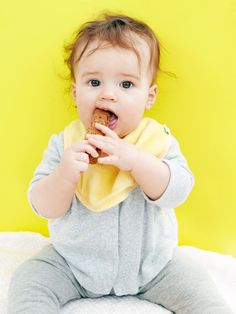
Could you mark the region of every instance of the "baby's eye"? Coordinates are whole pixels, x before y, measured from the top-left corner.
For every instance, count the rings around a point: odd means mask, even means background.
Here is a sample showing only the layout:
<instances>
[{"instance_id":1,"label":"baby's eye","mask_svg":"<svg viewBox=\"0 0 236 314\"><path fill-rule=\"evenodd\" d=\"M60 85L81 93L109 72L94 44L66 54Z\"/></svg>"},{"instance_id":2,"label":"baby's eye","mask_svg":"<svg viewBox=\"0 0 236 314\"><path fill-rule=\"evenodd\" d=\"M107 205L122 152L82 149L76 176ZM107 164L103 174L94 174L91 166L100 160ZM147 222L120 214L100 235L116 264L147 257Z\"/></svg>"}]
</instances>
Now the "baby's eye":
<instances>
[{"instance_id":1,"label":"baby's eye","mask_svg":"<svg viewBox=\"0 0 236 314\"><path fill-rule=\"evenodd\" d=\"M95 79L93 79L89 81L89 84L94 87L96 87L100 85L100 81Z\"/></svg>"},{"instance_id":2,"label":"baby's eye","mask_svg":"<svg viewBox=\"0 0 236 314\"><path fill-rule=\"evenodd\" d=\"M130 81L123 81L121 84L123 88L128 89L133 86L133 83Z\"/></svg>"}]
</instances>

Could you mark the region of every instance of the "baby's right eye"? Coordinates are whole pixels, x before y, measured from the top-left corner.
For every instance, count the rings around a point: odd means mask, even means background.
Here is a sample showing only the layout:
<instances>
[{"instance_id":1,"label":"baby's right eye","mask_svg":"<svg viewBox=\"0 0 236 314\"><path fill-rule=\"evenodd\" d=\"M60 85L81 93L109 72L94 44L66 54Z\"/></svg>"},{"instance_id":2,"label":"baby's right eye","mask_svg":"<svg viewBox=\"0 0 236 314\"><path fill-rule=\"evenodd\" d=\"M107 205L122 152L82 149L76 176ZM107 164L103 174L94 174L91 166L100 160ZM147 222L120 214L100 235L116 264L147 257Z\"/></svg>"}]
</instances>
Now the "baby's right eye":
<instances>
[{"instance_id":1,"label":"baby's right eye","mask_svg":"<svg viewBox=\"0 0 236 314\"><path fill-rule=\"evenodd\" d=\"M100 81L95 79L93 79L89 81L89 84L94 87L96 87L100 85Z\"/></svg>"}]
</instances>

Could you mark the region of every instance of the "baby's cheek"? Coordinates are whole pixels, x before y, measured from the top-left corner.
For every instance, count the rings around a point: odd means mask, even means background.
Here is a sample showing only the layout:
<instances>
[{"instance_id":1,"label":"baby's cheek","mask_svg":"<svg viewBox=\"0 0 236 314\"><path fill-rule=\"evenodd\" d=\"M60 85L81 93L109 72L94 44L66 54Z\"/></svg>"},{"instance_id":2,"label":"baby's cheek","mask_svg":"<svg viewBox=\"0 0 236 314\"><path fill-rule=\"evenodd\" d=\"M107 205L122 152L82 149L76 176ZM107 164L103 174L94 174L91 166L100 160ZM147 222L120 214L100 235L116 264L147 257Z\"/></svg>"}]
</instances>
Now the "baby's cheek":
<instances>
[{"instance_id":1,"label":"baby's cheek","mask_svg":"<svg viewBox=\"0 0 236 314\"><path fill-rule=\"evenodd\" d=\"M92 118L92 115L94 111L95 107L96 106L89 105L88 103L80 101L78 105L78 114L80 119L85 127L88 128L89 125Z\"/></svg>"},{"instance_id":2,"label":"baby's cheek","mask_svg":"<svg viewBox=\"0 0 236 314\"><path fill-rule=\"evenodd\" d=\"M82 111L84 110L78 109L78 115L80 120L86 129L88 128L90 121L90 115L87 114L89 113Z\"/></svg>"}]
</instances>

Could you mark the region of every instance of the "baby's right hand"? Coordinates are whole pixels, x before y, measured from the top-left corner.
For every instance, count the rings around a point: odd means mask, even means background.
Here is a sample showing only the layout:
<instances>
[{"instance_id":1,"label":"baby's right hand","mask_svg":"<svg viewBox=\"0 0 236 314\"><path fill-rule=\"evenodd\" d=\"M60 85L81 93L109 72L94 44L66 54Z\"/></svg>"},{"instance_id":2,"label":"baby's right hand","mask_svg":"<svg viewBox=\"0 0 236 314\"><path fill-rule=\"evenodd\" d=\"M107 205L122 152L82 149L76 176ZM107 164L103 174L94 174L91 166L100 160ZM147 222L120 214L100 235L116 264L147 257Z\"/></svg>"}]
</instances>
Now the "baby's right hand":
<instances>
[{"instance_id":1,"label":"baby's right hand","mask_svg":"<svg viewBox=\"0 0 236 314\"><path fill-rule=\"evenodd\" d=\"M64 151L59 165L57 169L60 176L63 179L70 182L70 183L75 184L79 181L80 175L83 172L87 171L89 163L89 158L88 154L90 154L95 157L99 156L96 150L92 145L88 143L88 140L83 140L78 142L77 142L65 150Z\"/></svg>"}]
</instances>

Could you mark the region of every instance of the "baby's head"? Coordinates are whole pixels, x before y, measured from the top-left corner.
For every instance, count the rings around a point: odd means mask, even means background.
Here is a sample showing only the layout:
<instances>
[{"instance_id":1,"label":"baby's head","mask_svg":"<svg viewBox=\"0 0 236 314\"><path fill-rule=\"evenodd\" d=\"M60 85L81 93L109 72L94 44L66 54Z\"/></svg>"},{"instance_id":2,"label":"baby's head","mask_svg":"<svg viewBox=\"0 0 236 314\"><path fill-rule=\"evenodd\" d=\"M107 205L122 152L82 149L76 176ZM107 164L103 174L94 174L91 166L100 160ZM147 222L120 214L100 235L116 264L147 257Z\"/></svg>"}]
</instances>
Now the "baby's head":
<instances>
[{"instance_id":1,"label":"baby's head","mask_svg":"<svg viewBox=\"0 0 236 314\"><path fill-rule=\"evenodd\" d=\"M160 50L158 41L153 31L144 23L123 15L113 15L105 14L102 19L85 23L79 30L73 42L66 48L69 53L69 57L65 60L71 72L72 86L72 94L78 108L78 113L83 124L87 128L95 108L101 108L113 112L113 122L110 128L114 130L120 137L124 137L137 127L143 115L144 110L150 108L155 100L158 86L154 84L159 68Z\"/></svg>"}]
</instances>

